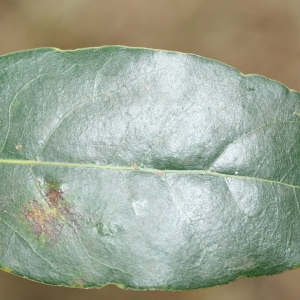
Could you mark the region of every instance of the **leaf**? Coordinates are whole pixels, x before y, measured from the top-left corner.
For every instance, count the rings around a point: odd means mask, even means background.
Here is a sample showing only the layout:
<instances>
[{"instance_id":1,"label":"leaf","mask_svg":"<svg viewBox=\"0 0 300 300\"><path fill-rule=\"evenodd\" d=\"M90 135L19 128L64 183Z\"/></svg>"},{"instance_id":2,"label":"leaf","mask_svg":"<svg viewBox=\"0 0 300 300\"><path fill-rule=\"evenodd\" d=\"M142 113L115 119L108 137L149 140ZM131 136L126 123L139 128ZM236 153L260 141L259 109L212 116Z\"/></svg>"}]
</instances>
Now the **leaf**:
<instances>
[{"instance_id":1,"label":"leaf","mask_svg":"<svg viewBox=\"0 0 300 300\"><path fill-rule=\"evenodd\" d=\"M103 47L72 51L40 49L15 53L0 57L0 262L3 270L44 283L80 287L100 287L111 282L125 288L142 289L191 289L227 283L241 276L256 276L274 274L300 265L299 239L300 227L300 109L299 94L278 83L256 75L245 76L235 69L216 61L193 55L146 49L134 49L123 47Z\"/></svg>"}]
</instances>

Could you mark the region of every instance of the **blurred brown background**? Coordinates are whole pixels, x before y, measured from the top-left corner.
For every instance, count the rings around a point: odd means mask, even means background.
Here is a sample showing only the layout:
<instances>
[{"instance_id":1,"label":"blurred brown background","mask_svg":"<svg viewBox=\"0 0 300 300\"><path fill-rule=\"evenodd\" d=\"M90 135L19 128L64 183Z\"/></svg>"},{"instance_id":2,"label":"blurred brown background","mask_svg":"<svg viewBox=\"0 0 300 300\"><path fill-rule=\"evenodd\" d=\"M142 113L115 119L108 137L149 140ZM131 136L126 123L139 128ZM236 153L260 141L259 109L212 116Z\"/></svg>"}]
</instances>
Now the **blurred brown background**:
<instances>
[{"instance_id":1,"label":"blurred brown background","mask_svg":"<svg viewBox=\"0 0 300 300\"><path fill-rule=\"evenodd\" d=\"M147 0L4 0L0 0L0 55L26 49L40 47L54 47L69 49L107 45L120 45L156 48L194 53L219 60L237 68L244 73L257 73L279 81L296 90L300 90L300 16L300 0ZM114 286L108 286L99 290L82 290L48 286L32 282L0 271L0 300L26 300L111 299L155 299L159 300L168 299L205 299L209 300L228 299L259 300L300 299L300 269L274 276L239 280L228 285L195 291L181 292L160 292L156 291L146 292L124 291Z\"/></svg>"}]
</instances>

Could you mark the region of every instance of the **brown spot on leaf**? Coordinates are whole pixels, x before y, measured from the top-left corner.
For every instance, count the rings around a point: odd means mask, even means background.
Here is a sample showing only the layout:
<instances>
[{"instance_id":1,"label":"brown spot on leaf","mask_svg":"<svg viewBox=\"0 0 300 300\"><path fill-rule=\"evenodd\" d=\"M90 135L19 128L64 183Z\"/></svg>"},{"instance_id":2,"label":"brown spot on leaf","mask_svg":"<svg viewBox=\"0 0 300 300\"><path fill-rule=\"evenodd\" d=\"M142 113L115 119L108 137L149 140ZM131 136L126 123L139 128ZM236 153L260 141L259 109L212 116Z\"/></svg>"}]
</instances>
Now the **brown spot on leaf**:
<instances>
[{"instance_id":1,"label":"brown spot on leaf","mask_svg":"<svg viewBox=\"0 0 300 300\"><path fill-rule=\"evenodd\" d=\"M20 144L18 144L16 147L17 150L20 150L24 147Z\"/></svg>"},{"instance_id":2,"label":"brown spot on leaf","mask_svg":"<svg viewBox=\"0 0 300 300\"><path fill-rule=\"evenodd\" d=\"M62 231L67 227L76 232L79 227L79 220L81 219L81 215L76 211L74 206L66 201L63 196L63 190L55 184L50 182L46 182L43 187L39 185L45 200L42 204L36 200L30 200L25 205L25 209L23 213L30 226L31 230L38 240L46 244L52 244L57 242Z\"/></svg>"},{"instance_id":3,"label":"brown spot on leaf","mask_svg":"<svg viewBox=\"0 0 300 300\"><path fill-rule=\"evenodd\" d=\"M51 190L47 190L45 194L48 204L55 207L59 206L60 203L59 202L63 200L62 194L63 192L59 189L55 190L53 189L49 189Z\"/></svg>"},{"instance_id":4,"label":"brown spot on leaf","mask_svg":"<svg viewBox=\"0 0 300 300\"><path fill-rule=\"evenodd\" d=\"M39 202L35 200L30 200L32 201L27 202L25 206L24 216L29 223L30 224L30 228L33 233L37 238L39 240L44 242L48 244L52 244L57 241L58 238L64 225L58 220L54 213L45 209Z\"/></svg>"}]
</instances>

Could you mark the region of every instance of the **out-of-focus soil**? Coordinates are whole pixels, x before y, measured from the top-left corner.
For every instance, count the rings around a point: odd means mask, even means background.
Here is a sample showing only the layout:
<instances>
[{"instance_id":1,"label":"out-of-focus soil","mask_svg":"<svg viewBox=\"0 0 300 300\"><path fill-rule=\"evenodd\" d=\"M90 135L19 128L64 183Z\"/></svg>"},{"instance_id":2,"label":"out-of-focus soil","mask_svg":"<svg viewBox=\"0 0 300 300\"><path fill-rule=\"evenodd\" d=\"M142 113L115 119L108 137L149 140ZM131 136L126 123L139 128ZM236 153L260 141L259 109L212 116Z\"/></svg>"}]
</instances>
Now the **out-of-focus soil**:
<instances>
[{"instance_id":1,"label":"out-of-focus soil","mask_svg":"<svg viewBox=\"0 0 300 300\"><path fill-rule=\"evenodd\" d=\"M296 90L300 90L300 1L294 0L168 0L62 0L0 0L0 55L15 51L39 47L53 47L68 49L107 45L120 45L156 48L194 53L219 60L237 68L244 73L256 73L279 81ZM181 299L232 300L236 299L251 300L282 300L299 299L300 289L300 269L274 276L239 280L226 286L209 288L204 290L181 292L145 292L123 291L114 286L108 286L99 290L80 290L61 287L52 287L32 282L0 271L0 300L36 300L117 299L170 299L174 300Z\"/></svg>"}]
</instances>

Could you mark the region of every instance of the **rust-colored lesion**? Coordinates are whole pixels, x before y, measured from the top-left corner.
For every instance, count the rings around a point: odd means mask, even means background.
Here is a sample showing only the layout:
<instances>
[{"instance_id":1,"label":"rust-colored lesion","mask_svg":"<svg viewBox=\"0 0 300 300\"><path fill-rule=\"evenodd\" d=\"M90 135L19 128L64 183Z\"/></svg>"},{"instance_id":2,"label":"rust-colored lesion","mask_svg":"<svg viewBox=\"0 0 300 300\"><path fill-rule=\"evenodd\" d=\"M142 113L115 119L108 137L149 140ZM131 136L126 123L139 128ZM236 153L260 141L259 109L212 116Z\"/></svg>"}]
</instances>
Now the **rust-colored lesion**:
<instances>
[{"instance_id":1,"label":"rust-colored lesion","mask_svg":"<svg viewBox=\"0 0 300 300\"><path fill-rule=\"evenodd\" d=\"M76 232L79 227L79 221L81 218L80 214L76 211L74 206L66 201L63 196L64 192L62 188L57 184L47 181L42 186L39 181L39 187L43 195L45 201L40 202L36 200L31 200L25 203L25 208L23 214L29 225L32 232L40 242L47 244L53 244L58 241L62 231L66 226L69 227Z\"/></svg>"},{"instance_id":2,"label":"rust-colored lesion","mask_svg":"<svg viewBox=\"0 0 300 300\"><path fill-rule=\"evenodd\" d=\"M55 207L59 205L59 201L63 200L62 193L63 193L62 191L58 189L59 190L50 190L46 192L45 196L50 206L54 206Z\"/></svg>"},{"instance_id":3,"label":"rust-colored lesion","mask_svg":"<svg viewBox=\"0 0 300 300\"><path fill-rule=\"evenodd\" d=\"M52 244L57 241L62 229L64 225L57 217L54 211L47 211L47 208L39 203L37 200L30 200L25 204L25 208L24 215L26 219L29 223L32 233L36 236L38 240L48 244Z\"/></svg>"}]
</instances>

